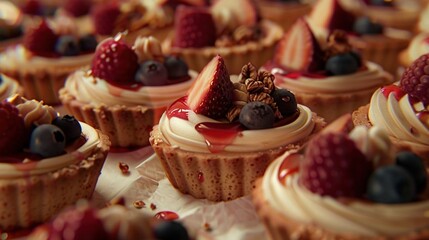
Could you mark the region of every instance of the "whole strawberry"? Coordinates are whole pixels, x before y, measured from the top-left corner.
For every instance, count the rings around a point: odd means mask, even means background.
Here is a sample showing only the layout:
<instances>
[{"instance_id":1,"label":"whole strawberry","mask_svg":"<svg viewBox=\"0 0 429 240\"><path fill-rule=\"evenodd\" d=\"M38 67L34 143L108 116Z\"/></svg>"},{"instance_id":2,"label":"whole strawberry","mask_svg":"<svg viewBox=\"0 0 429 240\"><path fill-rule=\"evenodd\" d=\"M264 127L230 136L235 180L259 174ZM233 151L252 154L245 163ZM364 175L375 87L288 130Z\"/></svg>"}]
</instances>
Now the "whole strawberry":
<instances>
[{"instance_id":1,"label":"whole strawberry","mask_svg":"<svg viewBox=\"0 0 429 240\"><path fill-rule=\"evenodd\" d=\"M429 54L425 54L420 57L412 63L412 65L407 68L403 74L400 82L400 86L403 91L407 92L410 96L415 98L427 105L429 104Z\"/></svg>"},{"instance_id":2,"label":"whole strawberry","mask_svg":"<svg viewBox=\"0 0 429 240\"><path fill-rule=\"evenodd\" d=\"M64 9L69 13L76 17L82 16L88 14L91 7L91 3L90 0L66 0L64 4Z\"/></svg>"},{"instance_id":3,"label":"whole strawberry","mask_svg":"<svg viewBox=\"0 0 429 240\"><path fill-rule=\"evenodd\" d=\"M91 13L91 15L95 29L96 33L103 35L111 35L113 32L115 28L115 23L121 12L118 5L115 0L114 2L105 4L101 4L95 7Z\"/></svg>"},{"instance_id":4,"label":"whole strawberry","mask_svg":"<svg viewBox=\"0 0 429 240\"><path fill-rule=\"evenodd\" d=\"M138 63L138 58L136 54L126 43L121 40L116 38L112 38L104 41L98 46L93 59L92 64L92 75L99 78L112 82L121 84L125 84L133 82L135 74L139 66Z\"/></svg>"},{"instance_id":5,"label":"whole strawberry","mask_svg":"<svg viewBox=\"0 0 429 240\"><path fill-rule=\"evenodd\" d=\"M325 196L338 197L362 197L366 190L367 180L372 170L372 166L363 153L356 147L355 142L350 139L346 133L338 132L328 132L315 137L309 142L305 156L300 166L300 183L312 192Z\"/></svg>"},{"instance_id":6,"label":"whole strawberry","mask_svg":"<svg viewBox=\"0 0 429 240\"><path fill-rule=\"evenodd\" d=\"M31 29L25 34L24 39L24 46L29 50L37 55L44 56L55 56L55 44L58 38L58 35L54 33L52 29L48 25L46 21L42 21L37 27Z\"/></svg>"},{"instance_id":7,"label":"whole strawberry","mask_svg":"<svg viewBox=\"0 0 429 240\"><path fill-rule=\"evenodd\" d=\"M26 132L23 118L19 114L18 109L13 105L7 102L1 102L0 105L0 154L7 154L17 152L23 149L25 143L26 136Z\"/></svg>"}]
</instances>

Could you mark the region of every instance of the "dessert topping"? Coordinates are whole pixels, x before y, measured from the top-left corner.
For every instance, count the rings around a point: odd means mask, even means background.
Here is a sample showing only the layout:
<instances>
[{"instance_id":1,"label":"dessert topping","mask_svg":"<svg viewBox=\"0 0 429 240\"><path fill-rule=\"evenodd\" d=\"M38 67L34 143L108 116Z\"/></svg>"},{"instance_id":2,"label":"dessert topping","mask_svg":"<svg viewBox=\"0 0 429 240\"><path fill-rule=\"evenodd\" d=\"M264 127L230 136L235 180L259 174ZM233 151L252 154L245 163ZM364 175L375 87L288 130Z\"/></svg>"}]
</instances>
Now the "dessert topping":
<instances>
[{"instance_id":1,"label":"dessert topping","mask_svg":"<svg viewBox=\"0 0 429 240\"><path fill-rule=\"evenodd\" d=\"M417 99L427 106L429 103L429 54L425 54L420 57L412 63L412 65L407 68L403 74L400 83L400 87L407 93L412 97Z\"/></svg>"},{"instance_id":2,"label":"dessert topping","mask_svg":"<svg viewBox=\"0 0 429 240\"><path fill-rule=\"evenodd\" d=\"M38 154L44 157L51 157L61 155L64 151L66 143L66 138L64 133L61 129L54 125L50 124L43 124L38 126L32 131L30 139L30 152Z\"/></svg>"},{"instance_id":3,"label":"dessert topping","mask_svg":"<svg viewBox=\"0 0 429 240\"><path fill-rule=\"evenodd\" d=\"M170 211L163 211L156 213L154 216L155 219L162 220L170 221L174 220L179 219L179 215L177 213Z\"/></svg>"},{"instance_id":4,"label":"dessert topping","mask_svg":"<svg viewBox=\"0 0 429 240\"><path fill-rule=\"evenodd\" d=\"M330 57L327 61L325 67L326 70L329 75L345 75L350 74L356 72L359 68L359 67L358 63L353 55L348 53L343 53Z\"/></svg>"},{"instance_id":5,"label":"dessert topping","mask_svg":"<svg viewBox=\"0 0 429 240\"><path fill-rule=\"evenodd\" d=\"M283 117L287 117L292 115L297 112L297 102L295 97L293 93L286 89L275 89L272 94L273 100L274 98L275 105L278 109Z\"/></svg>"},{"instance_id":6,"label":"dessert topping","mask_svg":"<svg viewBox=\"0 0 429 240\"><path fill-rule=\"evenodd\" d=\"M69 13L76 17L82 16L88 14L91 8L91 0L66 0L63 6L64 9Z\"/></svg>"},{"instance_id":7,"label":"dessert topping","mask_svg":"<svg viewBox=\"0 0 429 240\"><path fill-rule=\"evenodd\" d=\"M23 45L29 50L41 56L51 56L55 53L54 49L58 36L48 25L46 21L42 21L37 27L29 29L25 35Z\"/></svg>"},{"instance_id":8,"label":"dessert topping","mask_svg":"<svg viewBox=\"0 0 429 240\"><path fill-rule=\"evenodd\" d=\"M18 109L24 121L25 126L27 130L30 130L32 126L36 125L46 124L50 124L59 114L50 106L45 105L41 102L34 100L29 100L22 98L16 95L12 97L10 102L15 105Z\"/></svg>"},{"instance_id":9,"label":"dessert topping","mask_svg":"<svg viewBox=\"0 0 429 240\"><path fill-rule=\"evenodd\" d=\"M167 70L169 80L170 79L179 79L188 76L188 66L186 62L182 59L177 56L167 56L165 59L164 64Z\"/></svg>"},{"instance_id":10,"label":"dessert topping","mask_svg":"<svg viewBox=\"0 0 429 240\"><path fill-rule=\"evenodd\" d=\"M70 143L75 140L79 137L81 136L82 130L80 123L72 116L68 115L64 115L56 118L52 121L52 124L60 128L64 133L66 137L66 143Z\"/></svg>"},{"instance_id":11,"label":"dessert topping","mask_svg":"<svg viewBox=\"0 0 429 240\"><path fill-rule=\"evenodd\" d=\"M75 56L79 54L80 53L79 42L78 38L74 36L70 35L66 35L59 37L59 38L55 46L55 51L61 55L64 56Z\"/></svg>"},{"instance_id":12,"label":"dessert topping","mask_svg":"<svg viewBox=\"0 0 429 240\"><path fill-rule=\"evenodd\" d=\"M240 112L239 119L240 123L249 129L261 129L272 128L274 124L275 118L274 111L269 105L259 101L254 101L248 103L244 106Z\"/></svg>"},{"instance_id":13,"label":"dessert topping","mask_svg":"<svg viewBox=\"0 0 429 240\"><path fill-rule=\"evenodd\" d=\"M156 60L160 62L164 62L164 57L161 46L160 42L155 38L151 36L147 37L138 37L135 41L133 48L136 53L138 57L138 61L141 63L147 60Z\"/></svg>"},{"instance_id":14,"label":"dessert topping","mask_svg":"<svg viewBox=\"0 0 429 240\"><path fill-rule=\"evenodd\" d=\"M153 60L147 60L141 64L135 75L135 81L140 82L145 85L148 86L162 86L167 84L168 78L167 70L164 65L160 62Z\"/></svg>"},{"instance_id":15,"label":"dessert topping","mask_svg":"<svg viewBox=\"0 0 429 240\"><path fill-rule=\"evenodd\" d=\"M383 33L383 26L373 21L368 17L360 17L355 21L354 26L353 28L355 32L361 35L374 35Z\"/></svg>"},{"instance_id":16,"label":"dessert topping","mask_svg":"<svg viewBox=\"0 0 429 240\"><path fill-rule=\"evenodd\" d=\"M421 193L422 192L426 189L427 185L427 178L428 180L427 174L426 167L424 163L420 157L415 154L411 152L405 151L396 154L396 159L395 157L396 165L397 165L405 169L412 177L414 181L417 193Z\"/></svg>"},{"instance_id":17,"label":"dessert topping","mask_svg":"<svg viewBox=\"0 0 429 240\"><path fill-rule=\"evenodd\" d=\"M0 154L13 153L19 151L24 147L26 136L26 131L23 118L19 114L19 110L13 105L7 102L0 102Z\"/></svg>"},{"instance_id":18,"label":"dessert topping","mask_svg":"<svg viewBox=\"0 0 429 240\"><path fill-rule=\"evenodd\" d=\"M100 4L94 8L94 9L91 14L92 17L95 30L98 34L104 35L108 35L112 34L115 29L115 24L117 21L117 19L121 13L117 1L112 1L106 4Z\"/></svg>"},{"instance_id":19,"label":"dessert topping","mask_svg":"<svg viewBox=\"0 0 429 240\"><path fill-rule=\"evenodd\" d=\"M309 19L311 23L316 25L324 29L334 30L337 29L342 30L348 32L352 32L355 20L355 16L350 12L345 9L340 2L340 0L319 0L315 5L312 11L309 15Z\"/></svg>"},{"instance_id":20,"label":"dessert topping","mask_svg":"<svg viewBox=\"0 0 429 240\"><path fill-rule=\"evenodd\" d=\"M227 0L218 0L212 5L211 10L216 24L217 31L219 34L224 33L229 33L233 31L241 26L254 26L260 20L260 16L258 12L254 0L237 0L233 1Z\"/></svg>"}]
</instances>

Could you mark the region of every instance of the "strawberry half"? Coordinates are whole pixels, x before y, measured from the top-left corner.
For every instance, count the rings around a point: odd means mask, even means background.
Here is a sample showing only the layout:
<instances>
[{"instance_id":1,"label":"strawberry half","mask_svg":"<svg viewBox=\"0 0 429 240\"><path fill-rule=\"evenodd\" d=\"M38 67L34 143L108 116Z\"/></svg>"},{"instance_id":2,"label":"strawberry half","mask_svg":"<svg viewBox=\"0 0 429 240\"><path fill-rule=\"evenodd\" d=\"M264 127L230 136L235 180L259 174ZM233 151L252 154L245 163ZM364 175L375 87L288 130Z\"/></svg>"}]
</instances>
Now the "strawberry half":
<instances>
[{"instance_id":1,"label":"strawberry half","mask_svg":"<svg viewBox=\"0 0 429 240\"><path fill-rule=\"evenodd\" d=\"M214 118L223 118L232 104L234 87L230 79L230 77L225 65L223 58L217 55L206 65L196 78L195 83L190 90L188 95L187 102L190 109L199 114Z\"/></svg>"},{"instance_id":2,"label":"strawberry half","mask_svg":"<svg viewBox=\"0 0 429 240\"><path fill-rule=\"evenodd\" d=\"M314 24L322 28L328 29L332 31L337 29L346 31L347 32L352 32L354 24L356 17L350 12L344 9L339 0L319 0L314 6L312 11L309 15L309 21Z\"/></svg>"},{"instance_id":3,"label":"strawberry half","mask_svg":"<svg viewBox=\"0 0 429 240\"><path fill-rule=\"evenodd\" d=\"M323 53L319 44L309 26L304 19L299 19L282 38L278 44L276 53L274 57L275 62L291 70L303 72L315 72L324 69Z\"/></svg>"},{"instance_id":4,"label":"strawberry half","mask_svg":"<svg viewBox=\"0 0 429 240\"><path fill-rule=\"evenodd\" d=\"M173 43L173 47L188 48L199 48L209 46L214 46L216 38L216 30L214 21L211 14L208 9L199 7L179 6L176 11L175 20L175 35Z\"/></svg>"},{"instance_id":5,"label":"strawberry half","mask_svg":"<svg viewBox=\"0 0 429 240\"><path fill-rule=\"evenodd\" d=\"M226 11L230 11L231 14L237 19L233 19L237 21L238 27L243 25L248 26L252 26L256 24L260 19L260 15L255 1L251 0L218 0L213 3L211 10L214 16L220 16L224 15Z\"/></svg>"},{"instance_id":6,"label":"strawberry half","mask_svg":"<svg viewBox=\"0 0 429 240\"><path fill-rule=\"evenodd\" d=\"M52 29L48 25L46 21L42 21L38 26L27 31L24 37L23 45L29 50L37 55L42 56L52 57L57 55L55 52L55 45L58 38L58 35L54 33Z\"/></svg>"},{"instance_id":7,"label":"strawberry half","mask_svg":"<svg viewBox=\"0 0 429 240\"><path fill-rule=\"evenodd\" d=\"M64 6L63 6L66 11L76 17L82 16L88 14L90 10L91 6L91 4L90 0L66 0Z\"/></svg>"},{"instance_id":8,"label":"strawberry half","mask_svg":"<svg viewBox=\"0 0 429 240\"><path fill-rule=\"evenodd\" d=\"M136 72L139 67L138 58L135 52L124 42L115 38L113 38L102 41L97 48L92 62L92 76L100 78L114 83L125 84L134 82L134 77Z\"/></svg>"},{"instance_id":9,"label":"strawberry half","mask_svg":"<svg viewBox=\"0 0 429 240\"><path fill-rule=\"evenodd\" d=\"M94 8L92 12L91 11L91 15L96 33L103 35L111 35L113 32L115 28L115 24L117 19L121 13L119 7L118 3L115 1L110 3L104 4L100 4Z\"/></svg>"},{"instance_id":10,"label":"strawberry half","mask_svg":"<svg viewBox=\"0 0 429 240\"><path fill-rule=\"evenodd\" d=\"M323 134L319 134L312 139L308 144L304 159L301 161L300 170L300 183L312 192L325 196L338 197L362 197L366 190L367 181L372 170L372 166L365 156L357 147L354 141L351 140L346 133L338 132L331 132Z\"/></svg>"}]
</instances>

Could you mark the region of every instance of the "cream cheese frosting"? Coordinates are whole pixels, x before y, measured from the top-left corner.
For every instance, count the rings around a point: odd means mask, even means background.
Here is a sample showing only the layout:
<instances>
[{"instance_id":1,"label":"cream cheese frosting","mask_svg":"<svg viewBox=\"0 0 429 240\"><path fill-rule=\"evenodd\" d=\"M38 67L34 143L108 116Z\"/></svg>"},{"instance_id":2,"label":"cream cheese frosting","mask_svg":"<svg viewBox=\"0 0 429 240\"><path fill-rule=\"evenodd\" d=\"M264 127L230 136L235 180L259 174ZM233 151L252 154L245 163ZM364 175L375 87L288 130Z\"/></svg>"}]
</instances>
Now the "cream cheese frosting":
<instances>
[{"instance_id":1,"label":"cream cheese frosting","mask_svg":"<svg viewBox=\"0 0 429 240\"><path fill-rule=\"evenodd\" d=\"M59 156L33 161L29 159L25 159L22 163L0 163L0 178L15 178L24 176L28 176L42 174L55 171L79 162L88 157L92 154L94 149L100 144L100 140L99 133L95 129L88 125L84 123L80 122L82 129L82 134L85 139L85 143L77 149L72 149L65 154Z\"/></svg>"},{"instance_id":2,"label":"cream cheese frosting","mask_svg":"<svg viewBox=\"0 0 429 240\"><path fill-rule=\"evenodd\" d=\"M421 121L416 114L415 108L424 104L420 103L416 103L412 104L409 98L408 94L406 94L399 100L396 99L394 94L390 93L387 99L383 94L379 88L373 95L371 99L368 115L368 117L372 125L377 126L385 130L389 135L401 140L416 144L429 146L429 126Z\"/></svg>"},{"instance_id":3,"label":"cream cheese frosting","mask_svg":"<svg viewBox=\"0 0 429 240\"><path fill-rule=\"evenodd\" d=\"M382 69L379 65L368 61L366 64L367 69L352 74L337 76L331 76L316 78L301 76L294 78L284 75L284 70L278 68L274 68L270 71L276 75L275 84L280 87L286 88L293 92L316 93L328 93L332 94L358 91L377 87L377 86L389 84L393 82L393 77Z\"/></svg>"},{"instance_id":4,"label":"cream cheese frosting","mask_svg":"<svg viewBox=\"0 0 429 240\"><path fill-rule=\"evenodd\" d=\"M0 101L2 101L9 97L13 96L13 95L21 92L21 88L18 83L18 82L5 75L1 75L2 81L0 85Z\"/></svg>"},{"instance_id":5,"label":"cream cheese frosting","mask_svg":"<svg viewBox=\"0 0 429 240\"><path fill-rule=\"evenodd\" d=\"M305 224L315 224L325 229L335 233L352 234L356 234L369 237L372 236L396 236L409 233L418 229L429 226L429 218L427 214L429 207L429 201L424 201L412 203L391 205L365 202L359 200L343 202L327 196L321 196L311 192L298 183L299 175L298 171L287 176L284 185L278 179L280 166L285 158L291 153L287 152L277 159L268 167L263 178L262 186L264 195L270 205L277 211L287 217Z\"/></svg>"},{"instance_id":6,"label":"cream cheese frosting","mask_svg":"<svg viewBox=\"0 0 429 240\"><path fill-rule=\"evenodd\" d=\"M75 96L76 100L80 102L90 104L96 107L99 106L104 105L108 106L119 105L129 106L142 105L155 108L168 106L174 100L186 94L188 90L193 83L197 74L195 71L190 71L189 74L191 79L180 83L163 86L144 86L136 90L131 90L114 86L106 81L92 76L83 70L79 70L69 76L65 84L65 88L71 95Z\"/></svg>"}]
</instances>

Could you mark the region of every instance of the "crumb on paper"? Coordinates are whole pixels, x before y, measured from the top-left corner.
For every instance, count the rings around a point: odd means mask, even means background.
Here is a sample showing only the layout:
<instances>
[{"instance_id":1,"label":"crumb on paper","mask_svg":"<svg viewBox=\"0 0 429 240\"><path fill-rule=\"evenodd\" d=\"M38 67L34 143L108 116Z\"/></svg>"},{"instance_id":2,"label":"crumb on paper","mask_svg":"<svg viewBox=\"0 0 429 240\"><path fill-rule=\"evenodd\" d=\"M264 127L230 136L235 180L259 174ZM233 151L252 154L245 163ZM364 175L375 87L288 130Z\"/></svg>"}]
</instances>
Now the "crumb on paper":
<instances>
[{"instance_id":1,"label":"crumb on paper","mask_svg":"<svg viewBox=\"0 0 429 240\"><path fill-rule=\"evenodd\" d=\"M157 208L155 204L153 203L151 203L150 206L151 209L154 210Z\"/></svg>"},{"instance_id":2,"label":"crumb on paper","mask_svg":"<svg viewBox=\"0 0 429 240\"><path fill-rule=\"evenodd\" d=\"M204 230L207 232L211 232L213 230L209 223L204 223Z\"/></svg>"},{"instance_id":3,"label":"crumb on paper","mask_svg":"<svg viewBox=\"0 0 429 240\"><path fill-rule=\"evenodd\" d=\"M118 197L117 197L113 199L109 202L108 203L107 205L109 206L116 205L120 205L125 206L125 198L122 196Z\"/></svg>"},{"instance_id":4,"label":"crumb on paper","mask_svg":"<svg viewBox=\"0 0 429 240\"><path fill-rule=\"evenodd\" d=\"M138 200L134 202L133 205L135 208L140 209L145 207L147 205L143 202L145 201L139 200Z\"/></svg>"},{"instance_id":5,"label":"crumb on paper","mask_svg":"<svg viewBox=\"0 0 429 240\"><path fill-rule=\"evenodd\" d=\"M123 162L119 162L119 167L122 173L122 174L126 175L130 173L128 164L127 164Z\"/></svg>"}]
</instances>

